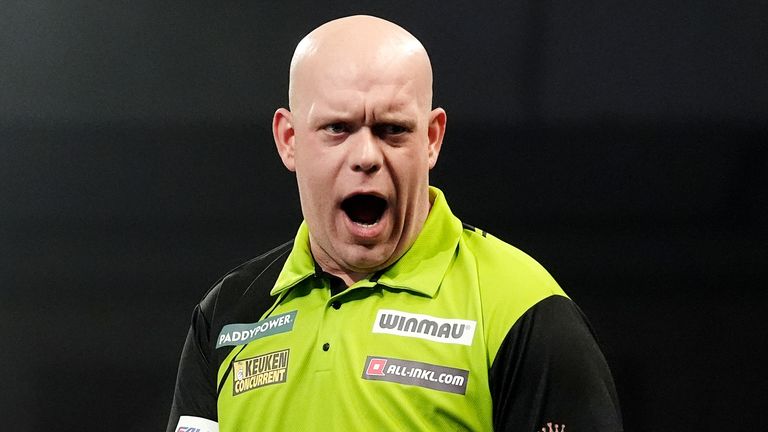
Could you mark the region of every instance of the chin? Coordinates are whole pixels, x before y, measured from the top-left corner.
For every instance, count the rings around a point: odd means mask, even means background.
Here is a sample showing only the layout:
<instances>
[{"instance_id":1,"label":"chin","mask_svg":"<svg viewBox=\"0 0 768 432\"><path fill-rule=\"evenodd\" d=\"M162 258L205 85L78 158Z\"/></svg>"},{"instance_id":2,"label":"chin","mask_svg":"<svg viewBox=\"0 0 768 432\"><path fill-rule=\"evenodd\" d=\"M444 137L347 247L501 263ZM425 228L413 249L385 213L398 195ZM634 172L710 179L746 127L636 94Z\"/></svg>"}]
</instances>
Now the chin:
<instances>
[{"instance_id":1,"label":"chin","mask_svg":"<svg viewBox=\"0 0 768 432\"><path fill-rule=\"evenodd\" d=\"M356 254L350 257L348 261L351 270L362 273L371 273L381 269L388 265L391 254L387 254L381 251L375 251L366 248L365 252Z\"/></svg>"}]
</instances>

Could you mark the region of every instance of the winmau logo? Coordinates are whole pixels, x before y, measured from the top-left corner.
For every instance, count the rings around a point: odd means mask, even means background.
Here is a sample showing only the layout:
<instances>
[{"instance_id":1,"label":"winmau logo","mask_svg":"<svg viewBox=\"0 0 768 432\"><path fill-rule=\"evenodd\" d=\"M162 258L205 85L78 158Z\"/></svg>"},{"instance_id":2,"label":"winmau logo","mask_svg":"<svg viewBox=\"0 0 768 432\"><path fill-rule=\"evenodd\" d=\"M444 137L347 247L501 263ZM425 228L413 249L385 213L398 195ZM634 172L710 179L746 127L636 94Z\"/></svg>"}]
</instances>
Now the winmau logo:
<instances>
[{"instance_id":1,"label":"winmau logo","mask_svg":"<svg viewBox=\"0 0 768 432\"><path fill-rule=\"evenodd\" d=\"M372 332L419 338L442 343L471 345L476 326L476 321L459 319L449 319L439 318L427 315L406 313L401 311L382 309L378 311Z\"/></svg>"}]
</instances>

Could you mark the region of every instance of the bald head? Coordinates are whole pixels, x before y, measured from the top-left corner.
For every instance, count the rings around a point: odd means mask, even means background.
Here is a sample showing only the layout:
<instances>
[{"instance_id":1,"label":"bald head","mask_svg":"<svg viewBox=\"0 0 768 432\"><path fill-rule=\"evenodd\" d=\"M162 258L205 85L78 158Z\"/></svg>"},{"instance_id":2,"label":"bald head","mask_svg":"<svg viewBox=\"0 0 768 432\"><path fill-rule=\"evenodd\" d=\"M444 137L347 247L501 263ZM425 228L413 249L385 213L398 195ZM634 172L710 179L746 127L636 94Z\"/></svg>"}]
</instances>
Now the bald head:
<instances>
[{"instance_id":1,"label":"bald head","mask_svg":"<svg viewBox=\"0 0 768 432\"><path fill-rule=\"evenodd\" d=\"M412 35L401 27L391 22L371 16L359 15L337 19L326 23L311 32L299 42L292 58L290 69L289 102L291 111L297 111L306 105L319 76L334 76L347 79L357 79L375 85L378 78L382 80L392 79L393 75L407 73L406 79L412 80L414 84L423 89L418 99L425 109L430 109L432 102L432 71L429 58L422 44Z\"/></svg>"},{"instance_id":2,"label":"bald head","mask_svg":"<svg viewBox=\"0 0 768 432\"><path fill-rule=\"evenodd\" d=\"M432 109L432 73L429 59L422 44L409 33L393 23L371 16L353 16L332 21L315 29L298 44L291 64L290 79L290 110L278 108L273 118L273 134L279 155L288 170L295 172L302 210L309 232L309 243L313 257L323 270L340 278L349 285L399 259L416 239L427 217L430 207L429 172L436 163L442 143L447 117L443 108Z\"/></svg>"}]
</instances>

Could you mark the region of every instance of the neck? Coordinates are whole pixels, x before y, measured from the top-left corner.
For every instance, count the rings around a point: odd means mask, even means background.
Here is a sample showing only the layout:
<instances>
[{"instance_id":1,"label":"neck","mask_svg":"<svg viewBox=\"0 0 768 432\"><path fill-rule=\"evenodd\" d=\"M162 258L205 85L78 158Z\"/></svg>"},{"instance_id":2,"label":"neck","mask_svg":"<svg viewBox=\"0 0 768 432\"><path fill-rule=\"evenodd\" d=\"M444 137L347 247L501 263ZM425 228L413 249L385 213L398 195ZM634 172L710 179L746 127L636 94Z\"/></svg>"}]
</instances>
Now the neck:
<instances>
[{"instance_id":1,"label":"neck","mask_svg":"<svg viewBox=\"0 0 768 432\"><path fill-rule=\"evenodd\" d=\"M339 277L345 284L348 287L361 280L367 277L370 273L352 273L342 272L337 274L331 273L335 276Z\"/></svg>"},{"instance_id":2,"label":"neck","mask_svg":"<svg viewBox=\"0 0 768 432\"><path fill-rule=\"evenodd\" d=\"M342 280L345 284L348 287L361 280L362 280L372 273L366 272L356 272L339 268L337 264L331 260L328 262L322 253L316 253L310 240L310 246L313 256L317 263L323 271Z\"/></svg>"}]
</instances>

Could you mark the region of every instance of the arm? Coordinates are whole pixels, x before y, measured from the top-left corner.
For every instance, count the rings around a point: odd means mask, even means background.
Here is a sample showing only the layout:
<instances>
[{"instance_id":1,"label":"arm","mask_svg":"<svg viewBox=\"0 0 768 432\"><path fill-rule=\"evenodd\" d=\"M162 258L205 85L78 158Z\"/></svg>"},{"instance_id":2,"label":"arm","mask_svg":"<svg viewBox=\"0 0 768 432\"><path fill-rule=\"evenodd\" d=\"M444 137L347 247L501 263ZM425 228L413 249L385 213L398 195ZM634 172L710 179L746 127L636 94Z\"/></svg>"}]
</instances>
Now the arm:
<instances>
[{"instance_id":1,"label":"arm","mask_svg":"<svg viewBox=\"0 0 768 432\"><path fill-rule=\"evenodd\" d=\"M561 431L587 431L614 432L623 430L617 395L609 369L585 317L576 305L566 297L555 295L542 300L529 309L510 329L493 362L489 376L493 407L493 422L495 431L511 431L550 432Z\"/></svg>"},{"instance_id":2,"label":"arm","mask_svg":"<svg viewBox=\"0 0 768 432\"><path fill-rule=\"evenodd\" d=\"M218 432L217 419L217 395L215 385L215 365L212 365L209 356L211 352L209 339L210 329L210 322L204 314L200 306L197 306L193 312L192 321L181 356L171 411L167 428L167 432L175 432L186 428L199 429L203 432Z\"/></svg>"}]
</instances>

